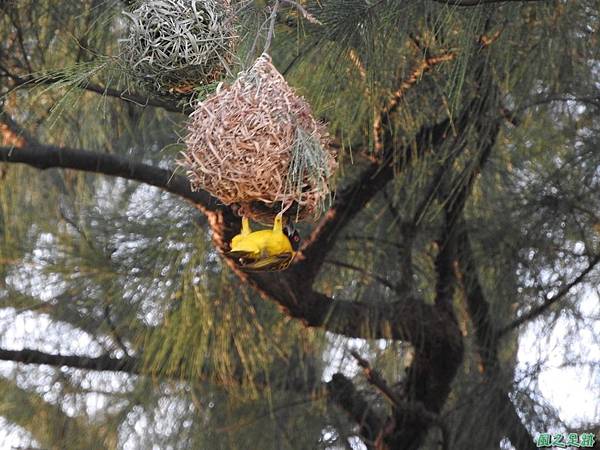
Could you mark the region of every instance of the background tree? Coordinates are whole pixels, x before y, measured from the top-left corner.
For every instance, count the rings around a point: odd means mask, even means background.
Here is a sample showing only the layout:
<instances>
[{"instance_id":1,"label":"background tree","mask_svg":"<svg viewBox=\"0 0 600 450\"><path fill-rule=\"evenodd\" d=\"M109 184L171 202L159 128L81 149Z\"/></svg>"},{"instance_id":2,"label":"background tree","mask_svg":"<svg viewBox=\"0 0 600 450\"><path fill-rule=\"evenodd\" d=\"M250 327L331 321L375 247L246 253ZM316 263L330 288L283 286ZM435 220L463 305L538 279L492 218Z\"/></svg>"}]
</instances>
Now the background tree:
<instances>
[{"instance_id":1,"label":"background tree","mask_svg":"<svg viewBox=\"0 0 600 450\"><path fill-rule=\"evenodd\" d=\"M204 192L193 192L175 162L190 100L153 96L130 80L125 67L115 61L126 25L120 13L132 2L89 0L78 2L0 1L1 158L0 175L0 294L1 424L27 445L43 448L287 448L452 449L531 448L535 434L549 430L595 431L600 423L566 422L540 392L540 375L549 362L586 373L592 388L598 388L599 174L599 3L595 0L534 2L330 0L299 5L290 1L243 4L244 56L257 57L266 36L272 9L278 7L271 51L275 64L327 124L341 163L332 207L317 223L301 226L305 242L291 269L277 274L243 273L223 253L241 224L238 216ZM556 344L551 362L538 357L532 343L545 347Z\"/></svg>"}]
</instances>

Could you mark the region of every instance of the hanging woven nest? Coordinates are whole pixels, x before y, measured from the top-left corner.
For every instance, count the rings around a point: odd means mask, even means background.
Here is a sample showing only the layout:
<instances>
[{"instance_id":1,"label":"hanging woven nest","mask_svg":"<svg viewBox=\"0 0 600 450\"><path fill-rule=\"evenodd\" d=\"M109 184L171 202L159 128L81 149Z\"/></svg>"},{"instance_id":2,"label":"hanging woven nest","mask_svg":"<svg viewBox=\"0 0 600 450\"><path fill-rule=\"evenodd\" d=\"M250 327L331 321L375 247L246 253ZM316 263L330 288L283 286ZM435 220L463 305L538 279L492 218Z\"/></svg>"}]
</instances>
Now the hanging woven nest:
<instances>
[{"instance_id":1,"label":"hanging woven nest","mask_svg":"<svg viewBox=\"0 0 600 450\"><path fill-rule=\"evenodd\" d=\"M283 208L290 207L288 215L297 220L318 216L326 206L330 195L329 183L336 167L335 157L329 146L325 127L314 119L308 103L294 92L266 55L262 55L248 71L241 73L232 86L221 89L201 103L191 115L185 140L187 150L181 163L186 168L193 188L206 190L226 204L240 206L239 212L263 223L271 223L275 215Z\"/></svg>"},{"instance_id":2,"label":"hanging woven nest","mask_svg":"<svg viewBox=\"0 0 600 450\"><path fill-rule=\"evenodd\" d=\"M212 83L228 71L228 64L232 61L234 48L238 40L236 34L234 16L229 0L145 0L131 13L123 13L129 20L129 36L121 41L122 56L126 65L130 67L133 75L149 88L161 94L186 94L192 91L194 87Z\"/></svg>"}]
</instances>

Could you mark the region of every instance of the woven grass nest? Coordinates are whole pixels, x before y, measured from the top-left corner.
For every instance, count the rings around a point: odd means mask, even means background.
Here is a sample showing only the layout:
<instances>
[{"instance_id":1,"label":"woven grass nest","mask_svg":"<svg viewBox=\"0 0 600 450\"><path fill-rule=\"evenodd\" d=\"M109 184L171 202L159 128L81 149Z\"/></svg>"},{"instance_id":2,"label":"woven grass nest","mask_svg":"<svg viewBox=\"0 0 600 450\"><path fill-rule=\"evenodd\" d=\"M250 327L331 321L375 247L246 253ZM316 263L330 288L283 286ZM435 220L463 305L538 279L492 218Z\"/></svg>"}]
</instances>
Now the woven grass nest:
<instances>
[{"instance_id":1,"label":"woven grass nest","mask_svg":"<svg viewBox=\"0 0 600 450\"><path fill-rule=\"evenodd\" d=\"M275 215L283 208L289 208L289 216L296 220L315 218L323 211L330 196L330 180L336 168L335 156L328 144L328 138L324 125L316 121L307 102L293 91L271 62L269 55L262 55L247 72L242 72L231 86L219 90L200 104L191 115L185 140L187 150L181 163L187 170L193 189L204 189L226 204L239 206L239 212L263 223L271 223Z\"/></svg>"},{"instance_id":2,"label":"woven grass nest","mask_svg":"<svg viewBox=\"0 0 600 450\"><path fill-rule=\"evenodd\" d=\"M233 58L233 51L237 41L234 16L228 0L145 0L131 13L122 13L130 20L128 37L120 41L123 59L138 79L153 90L163 94L185 94L191 92L194 87L211 83L220 78L228 69L228 64Z\"/></svg>"}]
</instances>

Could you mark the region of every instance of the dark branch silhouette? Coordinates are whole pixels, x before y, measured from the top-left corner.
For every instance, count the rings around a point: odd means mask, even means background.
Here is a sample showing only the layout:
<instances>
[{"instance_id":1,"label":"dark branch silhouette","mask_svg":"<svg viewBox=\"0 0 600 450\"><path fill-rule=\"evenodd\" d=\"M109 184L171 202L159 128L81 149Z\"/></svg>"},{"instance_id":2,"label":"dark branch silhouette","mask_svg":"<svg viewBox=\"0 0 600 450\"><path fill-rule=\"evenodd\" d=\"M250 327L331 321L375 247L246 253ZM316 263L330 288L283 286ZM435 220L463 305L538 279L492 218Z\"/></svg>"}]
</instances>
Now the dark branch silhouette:
<instances>
[{"instance_id":1,"label":"dark branch silhouette","mask_svg":"<svg viewBox=\"0 0 600 450\"><path fill-rule=\"evenodd\" d=\"M299 262L294 265L295 270L302 271L304 275L312 281L318 272L325 258L334 245L339 235L343 229L393 178L398 173L412 161L427 152L440 146L445 140L449 132L449 120L445 119L434 125L422 128L415 138L414 145L400 149L396 149L391 142L387 142L387 146L382 155L381 161L377 161L370 164L353 183L336 193L335 202L309 237L298 258ZM401 157L394 159L394 154Z\"/></svg>"},{"instance_id":2,"label":"dark branch silhouette","mask_svg":"<svg viewBox=\"0 0 600 450\"><path fill-rule=\"evenodd\" d=\"M82 90L117 99L132 103L142 107L148 106L161 108L170 112L189 114L191 110L189 106L180 106L175 102L161 99L156 97L132 93L125 89L120 90L88 82L84 82L76 86ZM23 77L13 74L4 69L3 70L6 76L12 79L15 88L32 88L40 85L53 86L64 84L65 80L61 76L41 77L29 76Z\"/></svg>"},{"instance_id":3,"label":"dark branch silhouette","mask_svg":"<svg viewBox=\"0 0 600 450\"><path fill-rule=\"evenodd\" d=\"M56 367L66 367L96 371L111 371L124 372L132 374L141 374L141 363L135 358L131 357L119 358L114 358L107 355L96 357L92 357L71 355L51 354L31 349L13 350L0 349L0 360L11 361L29 364L49 365Z\"/></svg>"},{"instance_id":4,"label":"dark branch silhouette","mask_svg":"<svg viewBox=\"0 0 600 450\"><path fill-rule=\"evenodd\" d=\"M364 398L356 389L351 381L344 375L340 373L333 374L332 381L327 383L327 389L331 401L336 404L349 415L351 419L359 425L359 433L365 439L365 443L370 450L376 448L374 445L383 430L385 424L381 417L371 408L369 404Z\"/></svg>"},{"instance_id":5,"label":"dark branch silhouette","mask_svg":"<svg viewBox=\"0 0 600 450\"><path fill-rule=\"evenodd\" d=\"M543 2L548 0L432 0L437 3L441 3L446 4L451 6L468 7L484 5L488 4L501 3L520 3L539 2Z\"/></svg>"},{"instance_id":6,"label":"dark branch silhouette","mask_svg":"<svg viewBox=\"0 0 600 450\"><path fill-rule=\"evenodd\" d=\"M209 211L221 208L218 201L203 191L193 192L188 180L185 176L175 175L172 171L147 164L133 161L127 158L114 154L94 152L50 145L44 145L30 142L21 148L5 147L0 147L0 161L10 163L22 163L41 170L52 168L61 168L72 169L120 177L158 187L184 198L192 202L199 207Z\"/></svg>"},{"instance_id":7,"label":"dark branch silhouette","mask_svg":"<svg viewBox=\"0 0 600 450\"><path fill-rule=\"evenodd\" d=\"M499 334L500 337L528 322L538 317L548 310L553 305L563 299L571 290L582 282L585 278L600 262L600 255L596 255L591 260L586 268L572 281L559 290L555 295L551 296L547 295L542 303L521 316L516 320L500 329Z\"/></svg>"}]
</instances>

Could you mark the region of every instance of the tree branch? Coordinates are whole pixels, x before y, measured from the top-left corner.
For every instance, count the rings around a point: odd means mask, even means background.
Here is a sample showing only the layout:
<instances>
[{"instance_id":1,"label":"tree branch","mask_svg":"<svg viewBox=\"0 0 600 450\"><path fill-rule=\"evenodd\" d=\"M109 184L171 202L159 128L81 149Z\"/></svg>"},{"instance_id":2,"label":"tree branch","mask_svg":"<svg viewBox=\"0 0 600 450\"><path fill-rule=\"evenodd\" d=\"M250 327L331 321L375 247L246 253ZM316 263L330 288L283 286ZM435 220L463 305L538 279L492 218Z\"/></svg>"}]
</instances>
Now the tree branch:
<instances>
[{"instance_id":1,"label":"tree branch","mask_svg":"<svg viewBox=\"0 0 600 450\"><path fill-rule=\"evenodd\" d=\"M368 403L356 390L353 384L347 377L340 373L336 373L327 384L327 389L331 401L341 407L360 427L360 435L364 437L367 441L368 448L373 448L372 444L376 441L385 424L376 412L372 410Z\"/></svg>"},{"instance_id":2,"label":"tree branch","mask_svg":"<svg viewBox=\"0 0 600 450\"><path fill-rule=\"evenodd\" d=\"M372 369L368 361L360 356L357 351L351 351L350 354L354 357L358 364L363 370L368 381L380 391L393 405L397 406L403 403L398 394L391 389L384 378L376 370Z\"/></svg>"},{"instance_id":3,"label":"tree branch","mask_svg":"<svg viewBox=\"0 0 600 450\"><path fill-rule=\"evenodd\" d=\"M468 311L475 330L475 341L482 360L482 366L493 390L502 414L497 417L513 445L519 450L529 448L533 440L528 430L522 423L508 394L508 390L503 387L502 372L498 358L498 336L491 319L490 311L477 275L477 267L472 253L464 219L464 208L477 177L488 160L495 145L500 129L501 118L496 115L498 104L498 92L485 66L480 67L477 90L481 92L470 109L469 121L473 123L478 136L476 148L480 150L477 157L461 176L461 187L454 193L444 193L445 224L441 251L436 260L436 269L438 273L438 282L436 303L451 308L449 302L452 298L448 291L451 280L457 280L465 295ZM448 271L454 272L451 276Z\"/></svg>"},{"instance_id":4,"label":"tree branch","mask_svg":"<svg viewBox=\"0 0 600 450\"><path fill-rule=\"evenodd\" d=\"M498 406L498 420L502 425L502 429L516 448L520 450L530 449L534 438L523 424L509 396L507 389L503 388L502 371L498 357L499 334L492 321L490 308L477 274L477 268L465 224L461 220L459 236L458 240L462 243L459 253L458 277L465 296L468 312L474 329L476 346L481 359L481 367L489 383L494 390L495 402Z\"/></svg>"},{"instance_id":5,"label":"tree branch","mask_svg":"<svg viewBox=\"0 0 600 450\"><path fill-rule=\"evenodd\" d=\"M459 226L460 230L458 234L458 239L461 243L459 251L459 263L457 267L458 277L461 288L464 293L468 312L473 325L478 349L481 359L481 368L485 371L493 370L497 363L498 334L491 320L491 315L489 303L487 301L477 274L478 269L476 265L465 223L462 220Z\"/></svg>"},{"instance_id":6,"label":"tree branch","mask_svg":"<svg viewBox=\"0 0 600 450\"><path fill-rule=\"evenodd\" d=\"M39 144L30 142L18 149L10 147L0 147L0 162L13 163L23 163L41 170L52 168L66 168L120 177L158 187L188 200L206 211L212 211L222 208L214 198L204 191L193 192L186 177L175 175L172 171L128 159L114 154L93 152L77 149Z\"/></svg>"},{"instance_id":7,"label":"tree branch","mask_svg":"<svg viewBox=\"0 0 600 450\"><path fill-rule=\"evenodd\" d=\"M12 350L0 349L0 360L19 362L29 364L48 365L56 367L66 367L91 370L96 371L109 371L124 372L132 374L141 374L141 365L139 360L133 357L113 358L107 355L96 357L77 356L73 355L50 354L35 350L25 349L16 351Z\"/></svg>"},{"instance_id":8,"label":"tree branch","mask_svg":"<svg viewBox=\"0 0 600 450\"><path fill-rule=\"evenodd\" d=\"M370 272L358 266L340 261L325 259L324 261L325 263L352 270L356 271L388 288L394 292L398 292L398 286L397 286L386 279L386 278Z\"/></svg>"},{"instance_id":9,"label":"tree branch","mask_svg":"<svg viewBox=\"0 0 600 450\"><path fill-rule=\"evenodd\" d=\"M429 308L419 299L409 297L397 302L382 304L333 300L310 289L307 283L299 281L294 275L306 278L302 272L287 271L285 276L239 273L240 277L248 280L262 293L277 301L290 317L301 319L307 326L322 327L332 332L352 337L373 337L416 340L422 336L421 325L429 323L434 330L443 330ZM209 219L215 233L215 239L222 239L221 228L232 224L235 219L229 209L217 204L217 201L204 192L192 192L188 181L185 177L173 175L170 171L130 160L116 155L30 143L19 149L0 147L0 161L27 164L42 170L53 167L74 169L121 177L157 186L191 201L209 215ZM226 246L227 240L223 239L216 245L223 250ZM388 173L391 179L392 168ZM236 270L235 263L231 266ZM336 235L339 230L333 230Z\"/></svg>"},{"instance_id":10,"label":"tree branch","mask_svg":"<svg viewBox=\"0 0 600 450\"><path fill-rule=\"evenodd\" d=\"M464 7L481 6L479 5L498 3L509 3L514 2L518 3L539 2L546 1L544 0L432 0L432 1L453 6Z\"/></svg>"},{"instance_id":11,"label":"tree branch","mask_svg":"<svg viewBox=\"0 0 600 450\"><path fill-rule=\"evenodd\" d=\"M332 333L354 338L407 340L421 346L429 346L436 342L448 340L448 324L445 319L436 314L432 306L427 304L420 298L407 295L398 301L378 302L372 300L360 301L352 301L338 298L334 299L313 290L300 279L296 279L288 274L265 274L254 273L250 275L240 271L232 261L233 269L243 281L247 282L268 300L274 301L287 316L301 321L305 326L322 328Z\"/></svg>"},{"instance_id":12,"label":"tree branch","mask_svg":"<svg viewBox=\"0 0 600 450\"><path fill-rule=\"evenodd\" d=\"M554 95L550 95L545 97L541 97L530 102L520 107L512 113L513 116L535 106L539 106L555 102L577 102L586 104L591 105L596 107L600 107L600 96L581 96L565 94L556 94Z\"/></svg>"},{"instance_id":13,"label":"tree branch","mask_svg":"<svg viewBox=\"0 0 600 450\"><path fill-rule=\"evenodd\" d=\"M118 372L142 376L147 375L156 377L156 373L144 366L144 359L142 355L117 358L112 357L107 354L97 357L73 355L52 354L31 349L11 350L0 348L0 360L27 364L46 365L59 368L63 367L93 371L103 371ZM312 394L323 387L323 383L319 382L316 372L316 365L304 369L285 380L284 389L295 392L301 391ZM193 383L204 382L211 379L210 374L207 367L203 367L201 371L194 373L161 375L165 378ZM247 381L245 368L240 365L235 371L235 381L241 385ZM262 373L258 373L253 381L256 386L267 388L269 377ZM224 383L230 382L231 378L227 378ZM286 359L284 363L290 363Z\"/></svg>"},{"instance_id":14,"label":"tree branch","mask_svg":"<svg viewBox=\"0 0 600 450\"><path fill-rule=\"evenodd\" d=\"M384 152L380 161L373 162L365 169L357 179L344 189L336 193L335 202L325 216L313 231L298 255L297 260L291 269L303 273L304 278L312 282L319 271L326 256L333 247L338 236L342 230L366 205L369 201L385 187L402 168L407 166L412 160L424 154L427 150L438 147L446 139L450 124L447 118L434 125L422 128L415 138L413 146L397 149L390 143Z\"/></svg>"},{"instance_id":15,"label":"tree branch","mask_svg":"<svg viewBox=\"0 0 600 450\"><path fill-rule=\"evenodd\" d=\"M589 263L587 267L572 281L566 285L555 295L551 297L546 295L543 303L532 309L515 320L511 323L501 328L499 332L499 338L505 335L509 332L519 327L523 324L532 320L538 317L549 309L553 305L565 297L572 289L582 282L587 275L600 263L600 255L596 255Z\"/></svg>"},{"instance_id":16,"label":"tree branch","mask_svg":"<svg viewBox=\"0 0 600 450\"><path fill-rule=\"evenodd\" d=\"M375 120L373 125L374 145L375 153L382 153L384 146L382 131L389 136L391 132L390 115L396 110L407 91L421 79L423 75L437 65L452 60L457 56L454 52L447 52L438 55L425 57L420 60L408 77L399 83L399 88L394 92L389 100Z\"/></svg>"},{"instance_id":17,"label":"tree branch","mask_svg":"<svg viewBox=\"0 0 600 450\"><path fill-rule=\"evenodd\" d=\"M4 136L2 141L0 138L0 144L5 145L12 145L15 147L20 148L24 146L26 142L35 142L31 135L12 118L9 114L5 112L4 108L0 105L0 135L4 125L11 136Z\"/></svg>"},{"instance_id":18,"label":"tree branch","mask_svg":"<svg viewBox=\"0 0 600 450\"><path fill-rule=\"evenodd\" d=\"M400 339L426 346L453 347L456 323L448 323L446 315L437 314L430 305L425 305L422 299L406 295L396 302L354 302L330 298L313 290L312 286L326 258L344 227L401 171L417 158L432 150L438 151L446 141L453 125L461 132L468 114L464 112L454 124L449 118L432 125L422 127L409 145L398 148L392 139L387 139L382 153L362 171L355 181L336 193L334 203L296 256L295 261L287 271L279 274L257 273L246 273L240 270L234 261L226 259L227 263L237 274L240 279L254 287L262 296L277 303L289 317L301 320L306 326L321 327L331 332L351 337ZM239 220L229 208L209 217L213 234L213 242L222 253L226 253L230 241L239 229Z\"/></svg>"},{"instance_id":19,"label":"tree branch","mask_svg":"<svg viewBox=\"0 0 600 450\"><path fill-rule=\"evenodd\" d=\"M442 444L443 450L448 450L450 432L446 425L437 414L430 411L420 402L416 401L412 402L404 401L394 390L390 388L386 381L379 372L373 369L370 365L368 361L363 358L355 351L350 351L351 355L355 358L358 364L363 370L368 382L378 389L392 404L395 411L393 417L388 419L388 424L393 425L396 417L401 417L404 419L409 416L412 419L421 420L436 425L440 430L442 434ZM384 441L386 437L386 433L394 432L395 426L389 426L382 430L383 434L379 436L379 441Z\"/></svg>"},{"instance_id":20,"label":"tree branch","mask_svg":"<svg viewBox=\"0 0 600 450\"><path fill-rule=\"evenodd\" d=\"M140 360L133 357L125 357L117 359L106 355L98 357L90 357L69 355L51 354L34 350L26 349L16 351L0 349L0 360L33 364L48 365L56 367L65 367L96 371L109 371L122 372L137 375L142 375ZM361 425L361 434L368 439L374 441L381 429L383 423L374 411L369 407L367 402L355 389L351 381L341 374L335 374L330 382L325 384L331 401L337 404L350 414L353 419ZM298 388L295 384L294 389Z\"/></svg>"},{"instance_id":21,"label":"tree branch","mask_svg":"<svg viewBox=\"0 0 600 450\"><path fill-rule=\"evenodd\" d=\"M151 106L161 108L167 111L186 114L192 113L192 109L188 106L184 107L178 107L176 103L161 99L128 92L128 90L119 90L95 84L90 82L86 82L78 85L79 88L86 91L118 99L135 104L142 107ZM54 85L58 86L65 81L61 76L51 76L37 77L33 76L21 77L12 73L5 71L6 75L12 79L16 88L34 87L42 85L46 85L50 86Z\"/></svg>"}]
</instances>

